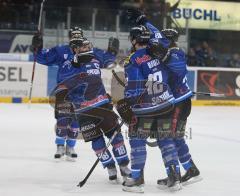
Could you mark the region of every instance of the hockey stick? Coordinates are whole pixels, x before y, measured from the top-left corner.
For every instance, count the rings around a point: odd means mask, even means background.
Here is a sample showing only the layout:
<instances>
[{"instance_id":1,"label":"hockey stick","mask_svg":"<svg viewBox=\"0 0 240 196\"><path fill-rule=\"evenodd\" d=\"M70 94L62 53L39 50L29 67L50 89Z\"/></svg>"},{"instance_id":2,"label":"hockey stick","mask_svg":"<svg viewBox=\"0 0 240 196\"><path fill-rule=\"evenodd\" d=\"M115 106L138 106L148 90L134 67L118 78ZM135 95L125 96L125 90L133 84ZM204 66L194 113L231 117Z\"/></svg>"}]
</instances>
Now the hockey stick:
<instances>
[{"instance_id":1,"label":"hockey stick","mask_svg":"<svg viewBox=\"0 0 240 196\"><path fill-rule=\"evenodd\" d=\"M203 92L193 92L194 95L201 95L213 97L225 98L227 96L224 94L211 93Z\"/></svg>"},{"instance_id":2,"label":"hockey stick","mask_svg":"<svg viewBox=\"0 0 240 196\"><path fill-rule=\"evenodd\" d=\"M104 150L97 159L87 174L85 178L81 181L79 183L77 186L80 187L84 186L84 185L87 181L90 176L97 165L104 154L105 153L112 142L121 129L121 128L124 123L122 120L120 124L119 123L119 128L116 130L115 131L111 138L109 140Z\"/></svg>"},{"instance_id":3,"label":"hockey stick","mask_svg":"<svg viewBox=\"0 0 240 196\"><path fill-rule=\"evenodd\" d=\"M112 70L112 73L115 78L121 86L125 87L125 83L121 80L115 71L116 70Z\"/></svg>"},{"instance_id":4,"label":"hockey stick","mask_svg":"<svg viewBox=\"0 0 240 196\"><path fill-rule=\"evenodd\" d=\"M202 95L212 97L216 97L223 98L227 96L224 94L213 93L203 92L193 92L194 95ZM122 81L114 70L112 70L113 75L118 82L121 86L125 87L125 83Z\"/></svg>"},{"instance_id":5,"label":"hockey stick","mask_svg":"<svg viewBox=\"0 0 240 196\"><path fill-rule=\"evenodd\" d=\"M37 51L38 50L34 49L34 58L33 65L32 74L30 86L29 97L28 99L30 105L31 103L32 95L33 83L35 73L36 59ZM42 18L43 7L46 0L42 0L40 11L38 25L38 31L40 34L41 30L41 26Z\"/></svg>"}]
</instances>

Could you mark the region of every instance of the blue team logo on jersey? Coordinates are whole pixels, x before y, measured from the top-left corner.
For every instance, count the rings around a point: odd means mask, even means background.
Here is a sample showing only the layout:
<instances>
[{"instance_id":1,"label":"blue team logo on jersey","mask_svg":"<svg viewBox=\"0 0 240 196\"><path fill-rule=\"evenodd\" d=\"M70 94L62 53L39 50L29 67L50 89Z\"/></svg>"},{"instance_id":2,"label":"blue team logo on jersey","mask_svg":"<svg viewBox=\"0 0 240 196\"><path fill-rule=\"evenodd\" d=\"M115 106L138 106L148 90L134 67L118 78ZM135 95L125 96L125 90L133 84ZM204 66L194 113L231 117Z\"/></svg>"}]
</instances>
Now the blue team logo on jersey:
<instances>
[{"instance_id":1,"label":"blue team logo on jersey","mask_svg":"<svg viewBox=\"0 0 240 196\"><path fill-rule=\"evenodd\" d=\"M68 58L68 54L64 54L64 59L66 60Z\"/></svg>"}]
</instances>

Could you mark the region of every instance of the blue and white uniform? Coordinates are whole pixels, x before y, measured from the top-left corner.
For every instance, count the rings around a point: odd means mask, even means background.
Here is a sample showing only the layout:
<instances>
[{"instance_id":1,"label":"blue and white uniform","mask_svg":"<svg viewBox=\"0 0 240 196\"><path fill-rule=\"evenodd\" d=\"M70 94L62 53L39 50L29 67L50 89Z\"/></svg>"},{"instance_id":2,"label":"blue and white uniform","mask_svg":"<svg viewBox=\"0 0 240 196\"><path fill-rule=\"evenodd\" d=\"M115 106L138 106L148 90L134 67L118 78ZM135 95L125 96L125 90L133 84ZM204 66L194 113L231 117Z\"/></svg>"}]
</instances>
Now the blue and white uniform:
<instances>
[{"instance_id":1,"label":"blue and white uniform","mask_svg":"<svg viewBox=\"0 0 240 196\"><path fill-rule=\"evenodd\" d=\"M86 121L90 121L97 118L107 119L107 116L104 116L104 113L101 113L100 116L93 116L89 115L91 110L95 109L110 103L110 100L106 93L101 77L100 63L97 59L93 58L90 62L82 64L76 68L74 75L61 83L60 86L64 86L68 91L68 93L66 97L66 101L73 103L74 107L75 114L77 118L80 123L80 127L82 127L81 123L85 123ZM123 138L122 134L118 133L115 137L112 142L113 149L113 153L116 160L119 165L124 164L128 164L129 160ZM98 157L106 148L106 144L103 135L100 136L92 140L92 147ZM115 165L115 162L109 150L106 150L100 161L101 161L104 167L109 167ZM115 124L105 135L110 139L114 133L116 129L121 128ZM107 123L110 124L110 122Z\"/></svg>"},{"instance_id":2,"label":"blue and white uniform","mask_svg":"<svg viewBox=\"0 0 240 196\"><path fill-rule=\"evenodd\" d=\"M191 109L186 109L190 107L191 107L191 100L190 100L193 95L193 94L189 87L187 83L187 69L186 58L184 53L181 49L177 48L171 48L170 50L169 48L170 54L169 59L166 65L168 67L170 75L170 86L173 92L173 94L175 98L175 102L176 106L174 111L174 115L177 122L181 121L182 119L186 123L188 115L190 114ZM189 148L183 136L175 139L175 144L178 150L178 154L179 160L183 167L186 171L190 168L192 167L192 159L191 155L189 151ZM183 111L184 110L189 110L189 114L185 115ZM187 107L187 108L183 108L183 107Z\"/></svg>"},{"instance_id":3,"label":"blue and white uniform","mask_svg":"<svg viewBox=\"0 0 240 196\"><path fill-rule=\"evenodd\" d=\"M58 84L67 79L71 77L75 74L79 72L79 70L72 66L71 62L74 55L72 49L67 45L63 45L61 46L57 46L50 49L42 49L37 52L36 59L38 63L49 66L58 66L57 79ZM66 141L68 146L73 147L75 146L76 140L78 133L79 128L78 124L71 116L67 117L57 117L56 136L55 144L60 145L64 145ZM93 53L98 59L101 68L107 67L109 64L114 63L116 57L110 53L93 47Z\"/></svg>"},{"instance_id":4,"label":"blue and white uniform","mask_svg":"<svg viewBox=\"0 0 240 196\"><path fill-rule=\"evenodd\" d=\"M190 114L191 108L190 99L193 95L193 94L189 87L187 83L187 65L185 53L180 49L176 47L173 47L168 50L168 58L165 64L168 71L169 79L169 85L171 89L175 99L175 104L176 106L173 115L173 121L172 123L175 130L179 121L186 121L189 114L185 114L184 110L188 110ZM184 137L180 137L173 140L178 151L178 158L185 170L188 170L192 166L191 157L190 152L189 154L189 149L185 141ZM146 27L147 26L151 32L155 35L161 32L147 21ZM179 108L178 105L182 103L185 104ZM162 152L163 159L165 160L164 152ZM164 150L164 141L162 147ZM168 172L168 167L165 163L167 170ZM186 106L187 108L182 108ZM171 42L171 40L168 41Z\"/></svg>"},{"instance_id":5,"label":"blue and white uniform","mask_svg":"<svg viewBox=\"0 0 240 196\"><path fill-rule=\"evenodd\" d=\"M127 85L125 89L125 98L127 98L132 106L133 113L138 117L138 122L145 119L142 115L137 109L139 108L144 112L143 116L149 114L152 116L152 120L158 119L158 115L161 114L161 111L174 104L174 98L170 89L168 86L168 81L169 81L167 68L157 59L152 58L148 53L147 49L143 48L138 50L133 54L130 57L125 66L125 76L127 80ZM146 138L135 136L135 137L130 135L131 157L132 178L136 178L136 179L140 177L145 165L147 152L146 151ZM162 140L158 139L158 144L166 158L165 162L166 166L174 164L178 167L178 163L177 151L172 138ZM129 132L132 131L130 126ZM160 87L161 84L165 84ZM135 108L136 104L138 108ZM157 85L154 87L155 83ZM150 82L150 85L147 84Z\"/></svg>"},{"instance_id":6,"label":"blue and white uniform","mask_svg":"<svg viewBox=\"0 0 240 196\"><path fill-rule=\"evenodd\" d=\"M178 103L193 96L193 94L189 87L187 83L187 72L188 74L187 67L186 58L185 54L182 49L176 48L172 48L168 51L170 52L168 63L167 61L166 65L169 70L170 80L170 87L172 90L173 94L175 98L175 103Z\"/></svg>"}]
</instances>

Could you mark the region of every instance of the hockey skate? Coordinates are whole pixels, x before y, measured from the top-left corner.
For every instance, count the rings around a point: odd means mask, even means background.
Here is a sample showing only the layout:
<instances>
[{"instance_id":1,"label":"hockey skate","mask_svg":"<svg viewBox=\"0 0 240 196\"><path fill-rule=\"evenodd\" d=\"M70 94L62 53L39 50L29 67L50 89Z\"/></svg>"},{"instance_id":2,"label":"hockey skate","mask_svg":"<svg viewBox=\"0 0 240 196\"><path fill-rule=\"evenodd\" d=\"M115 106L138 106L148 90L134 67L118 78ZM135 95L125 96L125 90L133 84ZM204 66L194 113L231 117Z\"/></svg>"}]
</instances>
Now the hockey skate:
<instances>
[{"instance_id":1,"label":"hockey skate","mask_svg":"<svg viewBox=\"0 0 240 196\"><path fill-rule=\"evenodd\" d=\"M168 188L167 184L168 180L168 177L165 177L167 178L157 180L158 188L162 190L164 190Z\"/></svg>"},{"instance_id":2,"label":"hockey skate","mask_svg":"<svg viewBox=\"0 0 240 196\"><path fill-rule=\"evenodd\" d=\"M55 160L59 160L64 156L65 152L65 147L62 145L57 145L57 151L54 156Z\"/></svg>"},{"instance_id":3,"label":"hockey skate","mask_svg":"<svg viewBox=\"0 0 240 196\"><path fill-rule=\"evenodd\" d=\"M109 181L114 184L117 183L118 183L117 174L117 170L115 164L112 164L107 166L107 170L109 175Z\"/></svg>"},{"instance_id":4,"label":"hockey skate","mask_svg":"<svg viewBox=\"0 0 240 196\"><path fill-rule=\"evenodd\" d=\"M196 166L193 162L194 161L190 161L192 162L192 166L189 170L188 169L184 175L183 175L181 180L183 185L186 185L201 181L202 179L201 175L200 177L200 172Z\"/></svg>"},{"instance_id":5,"label":"hockey skate","mask_svg":"<svg viewBox=\"0 0 240 196\"><path fill-rule=\"evenodd\" d=\"M123 185L122 190L128 192L140 193L144 193L144 178L142 174L140 177L136 179L132 178L129 178L129 177L125 180L127 181L124 181L122 185Z\"/></svg>"},{"instance_id":6,"label":"hockey skate","mask_svg":"<svg viewBox=\"0 0 240 196\"><path fill-rule=\"evenodd\" d=\"M181 177L179 173L177 173L176 168L176 166L175 165L171 165L169 168L169 172L167 180L167 185L171 192L172 191L177 191L181 189L182 188L181 183Z\"/></svg>"},{"instance_id":7,"label":"hockey skate","mask_svg":"<svg viewBox=\"0 0 240 196\"><path fill-rule=\"evenodd\" d=\"M74 149L73 147L69 147L67 144L66 149L66 160L71 161L76 161L77 155L77 154Z\"/></svg>"}]
</instances>

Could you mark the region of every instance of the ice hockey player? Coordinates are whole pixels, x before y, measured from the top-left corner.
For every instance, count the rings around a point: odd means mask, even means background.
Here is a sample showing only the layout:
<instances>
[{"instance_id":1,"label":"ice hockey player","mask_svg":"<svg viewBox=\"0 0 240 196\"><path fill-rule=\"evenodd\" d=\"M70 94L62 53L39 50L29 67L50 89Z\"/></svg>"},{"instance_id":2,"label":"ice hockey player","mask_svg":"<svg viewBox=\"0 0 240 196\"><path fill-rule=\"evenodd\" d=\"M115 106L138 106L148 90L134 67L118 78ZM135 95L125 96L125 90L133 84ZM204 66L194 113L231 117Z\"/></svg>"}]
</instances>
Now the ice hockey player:
<instances>
[{"instance_id":1,"label":"ice hockey player","mask_svg":"<svg viewBox=\"0 0 240 196\"><path fill-rule=\"evenodd\" d=\"M162 55L162 45L154 41L154 46L151 55L161 60L167 66L169 74L170 79L169 84L175 98L175 107L173 112L173 116L171 126L171 131L175 133L174 141L178 151L179 160L182 164L183 168L187 171L180 181L184 184L201 180L200 173L199 171L193 162L187 145L184 138L187 119L191 111L191 101L192 93L188 86L186 74L187 74L186 61L184 52L178 48L176 43L178 36L178 32L174 30L167 29L161 31L161 34L158 29L148 22L145 15L139 11L135 9L134 13L138 15L144 25L149 29L153 37L159 37L160 34L164 35L170 42L169 49L163 58ZM158 181L159 186L166 188L169 184L169 177ZM163 158L164 160L164 149L162 150ZM168 167L165 162L166 168L168 172Z\"/></svg>"},{"instance_id":2,"label":"ice hockey player","mask_svg":"<svg viewBox=\"0 0 240 196\"><path fill-rule=\"evenodd\" d=\"M69 30L69 44L67 45L58 46L48 49L43 48L43 40L42 35L38 33L33 36L32 42L32 46L36 54L36 59L38 63L49 66L58 66L57 79L58 84L63 81L75 74L76 69L72 66L71 62L75 53L78 53L78 47L77 47L79 40L83 37L83 33L82 29L78 27L74 27ZM77 154L74 149L76 143L76 139L78 135L79 127L77 122L71 116L61 115L55 109L55 117L57 121L56 126L56 137L55 142L57 146L57 151L54 157L56 160L60 160L65 154L67 156L67 160L74 160L77 158ZM93 50L95 55L101 63L101 66L106 67L114 65L117 52L119 48L119 40L115 38L110 38L109 43L108 50L104 51L100 49L94 48ZM59 96L56 96L57 101Z\"/></svg>"},{"instance_id":3,"label":"ice hockey player","mask_svg":"<svg viewBox=\"0 0 240 196\"><path fill-rule=\"evenodd\" d=\"M190 154L188 146L185 141L184 136L187 119L191 112L191 101L192 93L188 86L186 74L187 74L186 60L185 53L177 45L177 41L180 34L174 29L165 29L161 31L164 36L170 41L170 44L165 64L169 70L170 76L170 87L172 91L175 98L174 119L173 127L175 127L175 132L181 132L181 135L175 139L175 144L178 150L178 154L179 160L186 172L181 178L182 184L186 184L196 182L202 179L200 176L200 172L194 163ZM157 181L158 185L163 188L167 186L167 178L163 179Z\"/></svg>"},{"instance_id":4,"label":"ice hockey player","mask_svg":"<svg viewBox=\"0 0 240 196\"><path fill-rule=\"evenodd\" d=\"M76 70L75 75L64 81L58 85L59 89L58 90L64 99L73 104L76 118L78 121L83 138L86 142L91 141L93 150L94 150L97 156L101 156L100 160L104 168L107 168L109 175L109 181L117 181L117 171L113 157L109 150L105 151L106 147L104 136L110 138L118 131L111 143L113 154L119 166L121 174L124 178L130 174L130 170L128 168L129 160L123 137L120 131L121 127L119 124L117 115L113 111L110 96L106 92L101 78L100 61L95 56L92 49L91 44L85 37L78 44L79 53L75 54L72 64Z\"/></svg>"},{"instance_id":5,"label":"ice hockey player","mask_svg":"<svg viewBox=\"0 0 240 196\"><path fill-rule=\"evenodd\" d=\"M163 157L165 161L165 165L168 166L168 177L169 175L168 186L173 190L178 190L181 188L180 183L180 178L177 151L175 147L174 142L170 134L165 137L161 137L161 131L163 130L168 134L170 130L165 128L164 126L172 117L171 109L174 107L174 98L168 86L168 72L166 67L161 63L161 59L153 58L151 55L152 50L151 46L154 45L154 41L162 44L161 47L161 53L163 58L166 55L169 42L160 32L156 37L152 37L146 27L140 25L131 29L130 34L130 40L135 51L130 57L125 66L125 76L127 79L127 84L125 88L125 99L118 102L118 111L124 120L130 122L129 132L131 151L131 178L128 178L123 184L123 190L131 192L144 192L144 169L146 158L146 140L149 135L146 133L152 130L160 134L155 137L157 138L159 147L163 153ZM129 17L138 22L138 24L143 24L138 20L141 16L140 14L131 12ZM133 111L134 117L130 118ZM130 108L126 109L128 105Z\"/></svg>"}]
</instances>

